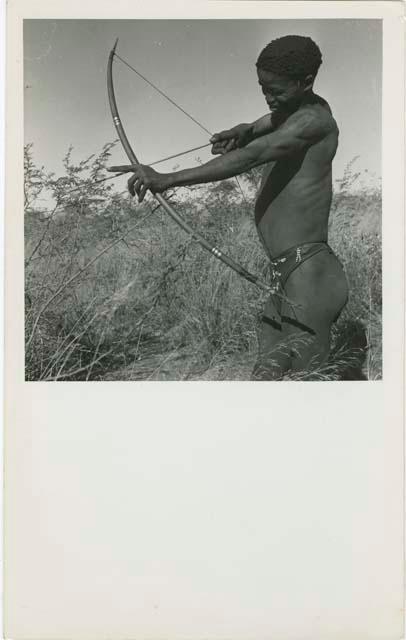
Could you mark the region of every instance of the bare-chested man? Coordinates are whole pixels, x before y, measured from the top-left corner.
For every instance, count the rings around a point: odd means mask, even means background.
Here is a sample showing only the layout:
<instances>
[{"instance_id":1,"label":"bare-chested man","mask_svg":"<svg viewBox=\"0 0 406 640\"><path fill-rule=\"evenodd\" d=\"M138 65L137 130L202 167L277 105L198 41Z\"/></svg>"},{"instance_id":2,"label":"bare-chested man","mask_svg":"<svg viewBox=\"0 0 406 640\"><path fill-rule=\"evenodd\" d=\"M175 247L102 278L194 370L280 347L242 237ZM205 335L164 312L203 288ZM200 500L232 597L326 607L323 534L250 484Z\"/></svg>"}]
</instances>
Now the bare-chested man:
<instances>
[{"instance_id":1,"label":"bare-chested man","mask_svg":"<svg viewBox=\"0 0 406 640\"><path fill-rule=\"evenodd\" d=\"M280 380L288 370L310 370L322 364L329 355L331 326L346 303L348 294L347 282L341 264L327 243L328 221L332 196L332 163L338 144L338 128L327 102L313 92L313 83L321 63L321 51L310 38L299 36L286 36L270 42L261 53L256 64L259 84L271 113L250 124L243 124L214 135L212 152L218 157L198 167L161 175L146 165L129 165L112 167L110 171L130 171L134 174L128 181L129 191L142 202L148 189L153 193L163 192L169 188L218 181L238 175L260 165L265 167L255 207L255 219L259 235L270 260L272 283L275 291L266 303L259 333L259 354L252 376L254 380Z\"/></svg>"}]
</instances>

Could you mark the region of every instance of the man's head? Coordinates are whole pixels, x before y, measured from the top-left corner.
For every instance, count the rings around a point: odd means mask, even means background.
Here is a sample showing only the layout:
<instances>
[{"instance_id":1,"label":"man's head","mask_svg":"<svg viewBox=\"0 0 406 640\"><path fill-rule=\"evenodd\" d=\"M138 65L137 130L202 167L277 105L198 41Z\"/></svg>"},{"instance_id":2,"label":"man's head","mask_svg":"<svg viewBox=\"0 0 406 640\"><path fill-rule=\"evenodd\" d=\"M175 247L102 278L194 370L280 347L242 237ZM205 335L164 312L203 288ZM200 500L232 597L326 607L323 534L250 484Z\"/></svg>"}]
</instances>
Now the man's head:
<instances>
[{"instance_id":1,"label":"man's head","mask_svg":"<svg viewBox=\"0 0 406 640\"><path fill-rule=\"evenodd\" d=\"M261 52L256 63L259 82L271 111L292 111L300 104L304 94L312 90L314 80L322 61L321 53L317 45L308 37L290 35L271 41Z\"/></svg>"}]
</instances>

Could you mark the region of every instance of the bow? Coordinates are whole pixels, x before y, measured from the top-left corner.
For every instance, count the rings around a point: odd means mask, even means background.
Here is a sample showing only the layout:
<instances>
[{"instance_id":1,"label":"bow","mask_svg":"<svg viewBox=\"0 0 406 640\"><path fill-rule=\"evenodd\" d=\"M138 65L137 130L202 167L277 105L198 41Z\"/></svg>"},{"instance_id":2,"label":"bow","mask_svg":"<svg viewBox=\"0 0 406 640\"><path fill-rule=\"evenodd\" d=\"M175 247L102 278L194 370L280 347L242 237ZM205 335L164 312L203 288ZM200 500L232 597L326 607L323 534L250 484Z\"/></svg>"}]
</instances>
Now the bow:
<instances>
[{"instance_id":1,"label":"bow","mask_svg":"<svg viewBox=\"0 0 406 640\"><path fill-rule=\"evenodd\" d=\"M192 228L173 208L160 193L155 193L154 197L162 207L178 225L205 249L245 279L253 283L268 293L272 291L272 288L255 275L246 270L244 267L222 252L210 243L199 233ZM132 164L140 164L132 148L122 125L119 115L114 91L112 67L118 41L118 37L109 55L107 71L107 83L109 102L114 124L120 140L131 163Z\"/></svg>"}]
</instances>

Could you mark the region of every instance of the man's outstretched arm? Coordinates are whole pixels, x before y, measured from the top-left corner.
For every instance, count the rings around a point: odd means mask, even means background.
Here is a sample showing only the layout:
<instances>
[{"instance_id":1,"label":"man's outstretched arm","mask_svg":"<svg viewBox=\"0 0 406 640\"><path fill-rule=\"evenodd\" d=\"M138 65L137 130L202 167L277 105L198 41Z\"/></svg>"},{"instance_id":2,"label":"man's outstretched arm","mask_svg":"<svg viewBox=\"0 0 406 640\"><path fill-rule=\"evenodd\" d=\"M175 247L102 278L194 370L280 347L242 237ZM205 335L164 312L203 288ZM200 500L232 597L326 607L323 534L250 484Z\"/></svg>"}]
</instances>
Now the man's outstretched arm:
<instances>
[{"instance_id":1,"label":"man's outstretched arm","mask_svg":"<svg viewBox=\"0 0 406 640\"><path fill-rule=\"evenodd\" d=\"M304 110L294 114L281 126L277 130L259 137L242 148L233 150L225 154L215 158L200 166L166 174L157 173L152 168L142 165L138 166L130 165L112 167L110 171L130 171L135 174L128 181L129 192L133 195L137 194L141 203L147 190L155 193L164 191L172 187L192 185L218 181L238 175L260 165L292 155L309 147L325 137L334 125L331 118L321 117L313 112Z\"/></svg>"},{"instance_id":2,"label":"man's outstretched arm","mask_svg":"<svg viewBox=\"0 0 406 640\"><path fill-rule=\"evenodd\" d=\"M167 174L168 187L179 186L187 186L195 184L221 180L240 174L257 166L289 156L305 149L322 139L331 129L330 119L318 117L315 113L304 111L293 114L283 125L276 130L268 134L262 135L242 148L233 150L198 167Z\"/></svg>"}]
</instances>

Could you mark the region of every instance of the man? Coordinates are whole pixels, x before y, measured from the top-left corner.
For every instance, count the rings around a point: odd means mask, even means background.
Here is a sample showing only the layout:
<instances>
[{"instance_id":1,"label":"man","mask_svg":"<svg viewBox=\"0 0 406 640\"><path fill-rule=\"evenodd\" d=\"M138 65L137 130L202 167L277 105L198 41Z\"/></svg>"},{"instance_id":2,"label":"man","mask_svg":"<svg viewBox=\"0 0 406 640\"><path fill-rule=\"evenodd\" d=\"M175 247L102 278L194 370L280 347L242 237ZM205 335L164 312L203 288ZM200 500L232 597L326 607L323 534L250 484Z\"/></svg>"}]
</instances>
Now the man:
<instances>
[{"instance_id":1,"label":"man","mask_svg":"<svg viewBox=\"0 0 406 640\"><path fill-rule=\"evenodd\" d=\"M128 181L129 192L142 202L148 189L153 193L162 192L169 188L223 180L264 164L264 172L255 207L255 219L259 236L270 259L273 292L266 304L259 334L259 353L252 377L256 380L278 380L289 370L313 370L327 359L330 348L330 328L347 301L348 291L346 278L341 264L327 243L328 221L332 196L332 163L338 144L338 128L327 102L313 92L313 84L322 60L320 50L310 38L299 36L286 36L270 42L260 54L256 64L259 84L271 113L250 124L242 124L212 136L212 153L218 157L198 167L167 174L158 173L148 166L115 166L110 171L130 171L134 174Z\"/></svg>"}]
</instances>

